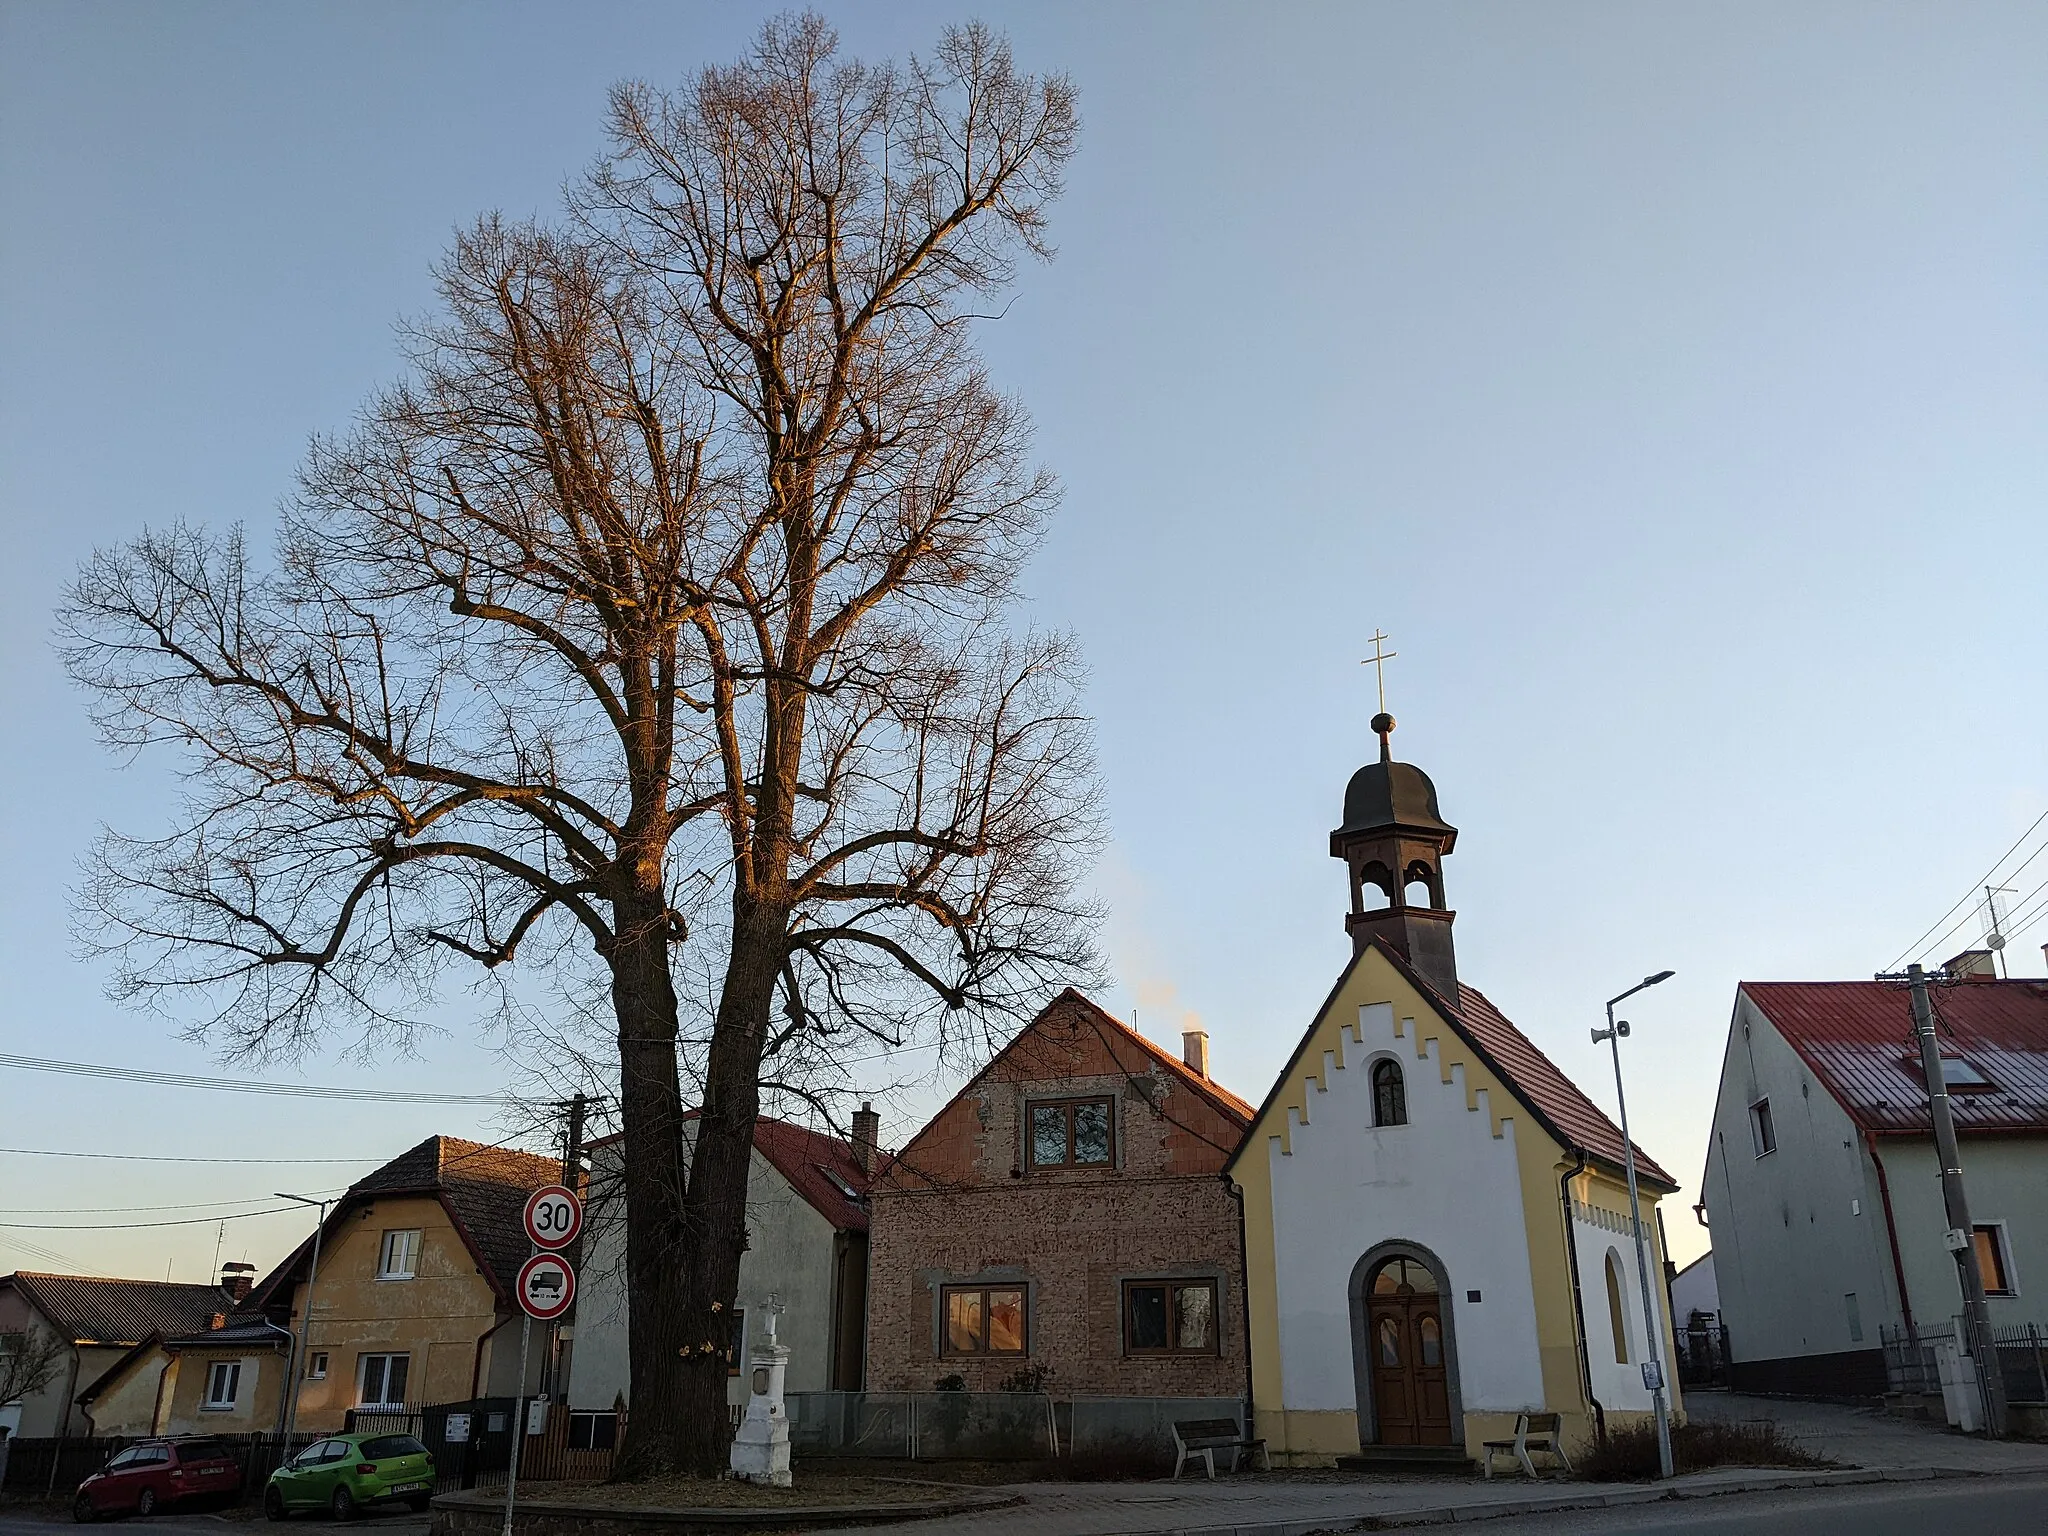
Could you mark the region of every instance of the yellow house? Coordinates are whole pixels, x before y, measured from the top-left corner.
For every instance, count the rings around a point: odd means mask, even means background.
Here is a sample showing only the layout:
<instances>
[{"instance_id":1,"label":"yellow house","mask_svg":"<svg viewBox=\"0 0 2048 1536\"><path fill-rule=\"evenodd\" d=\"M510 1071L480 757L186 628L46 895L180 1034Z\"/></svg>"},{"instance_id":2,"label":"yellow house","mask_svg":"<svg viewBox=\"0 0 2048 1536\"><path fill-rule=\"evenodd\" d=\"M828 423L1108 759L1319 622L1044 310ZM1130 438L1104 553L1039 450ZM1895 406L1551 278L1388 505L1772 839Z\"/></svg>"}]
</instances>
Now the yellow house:
<instances>
[{"instance_id":1,"label":"yellow house","mask_svg":"<svg viewBox=\"0 0 2048 1536\"><path fill-rule=\"evenodd\" d=\"M96 1436L121 1436L274 1433L278 1425L290 1341L282 1326L253 1314L217 1314L212 1329L180 1336L155 1336L137 1345L84 1390L78 1398Z\"/></svg>"},{"instance_id":2,"label":"yellow house","mask_svg":"<svg viewBox=\"0 0 2048 1536\"><path fill-rule=\"evenodd\" d=\"M286 1325L295 1342L299 1432L339 1430L350 1409L395 1409L537 1390L544 1374L544 1339L536 1341L521 1382L519 1312L512 1289L519 1267L531 1250L521 1222L525 1201L534 1190L559 1181L562 1166L551 1159L448 1137L431 1137L352 1187L326 1218L314 1278L311 1238L253 1291L247 1307Z\"/></svg>"},{"instance_id":3,"label":"yellow house","mask_svg":"<svg viewBox=\"0 0 2048 1536\"><path fill-rule=\"evenodd\" d=\"M1612 1122L1480 992L1459 980L1440 866L1458 834L1442 819L1427 775L1390 757L1391 716L1379 715L1380 759L1354 774L1330 849L1350 871L1353 955L1268 1095L1228 1170L1244 1204L1254 1423L1276 1457L1295 1464L1407 1465L1481 1457L1483 1441L1510 1436L1519 1413L1559 1412L1568 1445L1652 1410L1644 1300L1630 1224L1622 1137ZM1634 1154L1651 1248L1650 1314L1666 1381L1673 1357L1653 1206L1677 1185L1640 1149Z\"/></svg>"}]
</instances>

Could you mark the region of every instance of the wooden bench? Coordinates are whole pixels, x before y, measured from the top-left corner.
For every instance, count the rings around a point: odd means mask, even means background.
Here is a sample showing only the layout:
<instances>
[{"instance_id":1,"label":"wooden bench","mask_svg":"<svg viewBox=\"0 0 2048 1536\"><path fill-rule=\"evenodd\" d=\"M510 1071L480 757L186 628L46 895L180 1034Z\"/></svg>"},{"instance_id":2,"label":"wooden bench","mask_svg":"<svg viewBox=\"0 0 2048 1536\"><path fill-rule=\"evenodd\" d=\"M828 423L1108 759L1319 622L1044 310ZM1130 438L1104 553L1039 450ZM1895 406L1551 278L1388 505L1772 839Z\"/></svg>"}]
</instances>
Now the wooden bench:
<instances>
[{"instance_id":1,"label":"wooden bench","mask_svg":"<svg viewBox=\"0 0 2048 1536\"><path fill-rule=\"evenodd\" d=\"M1574 1470L1562 1445L1560 1415L1554 1413L1523 1413L1518 1415L1513 1439L1483 1441L1485 1478L1492 1479L1495 1456L1509 1454L1516 1458L1527 1476L1533 1480L1538 1476L1530 1455L1533 1450L1556 1457L1568 1474Z\"/></svg>"},{"instance_id":2,"label":"wooden bench","mask_svg":"<svg viewBox=\"0 0 2048 1536\"><path fill-rule=\"evenodd\" d=\"M1177 1454L1173 1475L1176 1480L1186 1462L1198 1457L1204 1462L1209 1480L1215 1479L1214 1452L1228 1449L1231 1453L1230 1471L1236 1472L1239 1453L1256 1449L1260 1453L1265 1470L1270 1471L1270 1459L1264 1439L1246 1438L1236 1420L1224 1418L1173 1422L1172 1429Z\"/></svg>"}]
</instances>

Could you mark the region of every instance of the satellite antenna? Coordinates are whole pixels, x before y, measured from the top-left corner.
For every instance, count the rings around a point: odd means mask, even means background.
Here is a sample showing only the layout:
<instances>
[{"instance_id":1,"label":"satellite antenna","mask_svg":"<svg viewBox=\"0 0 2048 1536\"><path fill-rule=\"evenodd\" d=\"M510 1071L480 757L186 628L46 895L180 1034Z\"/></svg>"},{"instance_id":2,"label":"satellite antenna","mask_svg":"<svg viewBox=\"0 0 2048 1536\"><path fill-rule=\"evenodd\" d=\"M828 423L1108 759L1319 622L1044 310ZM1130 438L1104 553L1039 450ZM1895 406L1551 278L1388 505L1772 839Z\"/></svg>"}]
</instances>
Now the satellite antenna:
<instances>
[{"instance_id":1,"label":"satellite antenna","mask_svg":"<svg viewBox=\"0 0 2048 1536\"><path fill-rule=\"evenodd\" d=\"M2002 953L2006 945L2006 939L2003 931L2003 919L1999 909L1998 896L2013 894L2013 887L1995 887L1987 885L1985 889L1987 914L1989 926L1985 939L1986 946L1993 951L1999 965L2001 974L2010 977Z\"/></svg>"}]
</instances>

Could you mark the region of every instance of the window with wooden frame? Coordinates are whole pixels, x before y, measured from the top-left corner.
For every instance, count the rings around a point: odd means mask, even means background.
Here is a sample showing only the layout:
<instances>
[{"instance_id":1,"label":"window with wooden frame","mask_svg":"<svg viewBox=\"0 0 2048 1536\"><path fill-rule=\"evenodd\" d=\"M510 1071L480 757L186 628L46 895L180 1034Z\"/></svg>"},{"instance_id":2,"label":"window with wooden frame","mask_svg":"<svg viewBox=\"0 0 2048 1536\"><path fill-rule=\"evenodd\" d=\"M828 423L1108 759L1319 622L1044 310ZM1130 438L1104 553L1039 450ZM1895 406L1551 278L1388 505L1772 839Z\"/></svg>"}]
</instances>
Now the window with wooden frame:
<instances>
[{"instance_id":1,"label":"window with wooden frame","mask_svg":"<svg viewBox=\"0 0 2048 1536\"><path fill-rule=\"evenodd\" d=\"M1003 1355L1021 1356L1027 1353L1025 1291L1022 1286L949 1286L942 1289L941 1354L950 1356Z\"/></svg>"},{"instance_id":2,"label":"window with wooden frame","mask_svg":"<svg viewBox=\"0 0 2048 1536\"><path fill-rule=\"evenodd\" d=\"M1126 1355L1214 1355L1218 1352L1217 1289L1214 1280L1164 1280L1160 1281L1125 1281L1123 1288L1124 1339Z\"/></svg>"},{"instance_id":3,"label":"window with wooden frame","mask_svg":"<svg viewBox=\"0 0 2048 1536\"><path fill-rule=\"evenodd\" d=\"M1031 1102L1028 1107L1028 1153L1030 1166L1037 1169L1105 1167L1113 1162L1114 1099L1107 1097Z\"/></svg>"},{"instance_id":4,"label":"window with wooden frame","mask_svg":"<svg viewBox=\"0 0 2048 1536\"><path fill-rule=\"evenodd\" d=\"M1998 1296L2015 1294L2002 1224L1980 1224L1974 1226L1972 1236L1975 1255L1985 1294Z\"/></svg>"}]
</instances>

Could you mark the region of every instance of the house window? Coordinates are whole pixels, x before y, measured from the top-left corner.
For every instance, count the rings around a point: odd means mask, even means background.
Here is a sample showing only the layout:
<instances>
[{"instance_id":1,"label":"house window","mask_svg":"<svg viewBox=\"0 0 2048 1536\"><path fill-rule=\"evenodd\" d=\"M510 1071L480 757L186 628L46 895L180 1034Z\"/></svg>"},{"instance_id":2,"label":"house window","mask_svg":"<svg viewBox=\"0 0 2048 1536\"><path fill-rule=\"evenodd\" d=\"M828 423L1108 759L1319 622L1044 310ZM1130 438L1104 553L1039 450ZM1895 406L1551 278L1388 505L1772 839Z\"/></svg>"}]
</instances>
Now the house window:
<instances>
[{"instance_id":1,"label":"house window","mask_svg":"<svg viewBox=\"0 0 2048 1536\"><path fill-rule=\"evenodd\" d=\"M942 1292L944 1319L940 1353L947 1355L1022 1355L1026 1353L1025 1292L1021 1287L945 1287Z\"/></svg>"},{"instance_id":2,"label":"house window","mask_svg":"<svg viewBox=\"0 0 2048 1536\"><path fill-rule=\"evenodd\" d=\"M421 1245L421 1231L416 1229L384 1231L377 1279L409 1279L415 1277Z\"/></svg>"},{"instance_id":3,"label":"house window","mask_svg":"<svg viewBox=\"0 0 2048 1536\"><path fill-rule=\"evenodd\" d=\"M1989 1295L2015 1295L2017 1290L2013 1284L2003 1224L1980 1224L1973 1227L1973 1244L1984 1291Z\"/></svg>"},{"instance_id":4,"label":"house window","mask_svg":"<svg viewBox=\"0 0 2048 1536\"><path fill-rule=\"evenodd\" d=\"M1775 1152L1777 1143L1769 1099L1765 1097L1753 1104L1750 1109L1755 1155L1759 1158Z\"/></svg>"},{"instance_id":5,"label":"house window","mask_svg":"<svg viewBox=\"0 0 2048 1536\"><path fill-rule=\"evenodd\" d=\"M406 1390L409 1371L409 1354L365 1354L360 1357L358 1408L403 1407L406 1402Z\"/></svg>"},{"instance_id":6,"label":"house window","mask_svg":"<svg viewBox=\"0 0 2048 1536\"><path fill-rule=\"evenodd\" d=\"M235 1407L238 1398L240 1367L240 1361L214 1361L209 1367L203 1408L211 1410L227 1410Z\"/></svg>"},{"instance_id":7,"label":"house window","mask_svg":"<svg viewBox=\"0 0 2048 1536\"><path fill-rule=\"evenodd\" d=\"M1624 1304L1625 1285L1618 1257L1611 1249L1607 1254L1604 1266L1612 1344L1615 1363L1625 1365L1629 1363L1629 1353Z\"/></svg>"},{"instance_id":8,"label":"house window","mask_svg":"<svg viewBox=\"0 0 2048 1536\"><path fill-rule=\"evenodd\" d=\"M1216 1287L1213 1281L1125 1282L1124 1292L1125 1349L1127 1354L1215 1355L1218 1348Z\"/></svg>"},{"instance_id":9,"label":"house window","mask_svg":"<svg viewBox=\"0 0 2048 1536\"><path fill-rule=\"evenodd\" d=\"M615 1448L617 1436L617 1413L613 1411L573 1412L569 1414L568 1448L574 1450L611 1450Z\"/></svg>"},{"instance_id":10,"label":"house window","mask_svg":"<svg viewBox=\"0 0 2048 1536\"><path fill-rule=\"evenodd\" d=\"M328 1371L328 1352L323 1351L310 1353L308 1360L307 1379L314 1380L321 1380L326 1378Z\"/></svg>"},{"instance_id":11,"label":"house window","mask_svg":"<svg viewBox=\"0 0 2048 1536\"><path fill-rule=\"evenodd\" d=\"M1112 1160L1113 1099L1103 1098L1031 1104L1029 1111L1031 1165L1036 1168L1087 1167L1108 1166Z\"/></svg>"},{"instance_id":12,"label":"house window","mask_svg":"<svg viewBox=\"0 0 2048 1536\"><path fill-rule=\"evenodd\" d=\"M1371 1076L1373 1100L1373 1124L1377 1127L1399 1126L1407 1124L1404 1081L1400 1066L1392 1060L1381 1060L1373 1066Z\"/></svg>"}]
</instances>

